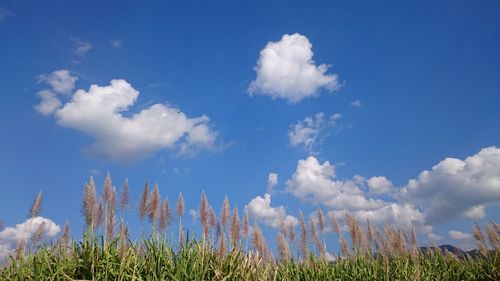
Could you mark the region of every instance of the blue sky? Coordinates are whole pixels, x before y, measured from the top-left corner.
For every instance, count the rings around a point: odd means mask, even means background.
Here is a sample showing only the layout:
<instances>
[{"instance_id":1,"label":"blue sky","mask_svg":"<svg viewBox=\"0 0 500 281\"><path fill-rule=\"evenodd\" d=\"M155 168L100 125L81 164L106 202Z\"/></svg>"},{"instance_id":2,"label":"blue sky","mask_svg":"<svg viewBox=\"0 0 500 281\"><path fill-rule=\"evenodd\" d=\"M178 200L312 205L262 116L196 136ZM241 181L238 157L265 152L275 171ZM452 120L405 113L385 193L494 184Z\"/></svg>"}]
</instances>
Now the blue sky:
<instances>
[{"instance_id":1,"label":"blue sky","mask_svg":"<svg viewBox=\"0 0 500 281\"><path fill-rule=\"evenodd\" d=\"M0 1L0 149L0 218L7 227L24 222L31 202L41 189L44 199L42 216L62 226L67 220L78 234L84 221L79 212L83 185L92 174L101 189L105 173L109 171L118 189L126 177L136 201L145 181L159 184L161 194L174 202L182 191L189 209L197 209L202 189L217 212L225 195L242 210L245 206L270 235L276 215L297 216L299 208L308 215L319 206L341 214L345 208L363 218L373 216L386 223L416 223L422 240L471 246L470 237L450 234L450 230L469 233L473 222L500 219L500 126L500 1L477 1L316 1L309 3L298 1L165 1L143 4L108 1L72 3L65 1ZM274 191L265 197L270 172L279 175ZM139 226L133 209L128 217L132 228Z\"/></svg>"}]
</instances>

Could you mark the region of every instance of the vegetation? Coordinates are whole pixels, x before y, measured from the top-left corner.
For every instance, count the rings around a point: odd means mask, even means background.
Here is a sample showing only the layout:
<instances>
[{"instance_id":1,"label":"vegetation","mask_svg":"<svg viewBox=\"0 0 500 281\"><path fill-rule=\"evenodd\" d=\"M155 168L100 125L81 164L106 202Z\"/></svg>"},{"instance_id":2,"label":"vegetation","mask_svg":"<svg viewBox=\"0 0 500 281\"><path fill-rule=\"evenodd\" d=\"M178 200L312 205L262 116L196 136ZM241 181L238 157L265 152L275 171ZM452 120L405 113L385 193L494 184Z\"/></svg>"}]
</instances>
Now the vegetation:
<instances>
[{"instance_id":1,"label":"vegetation","mask_svg":"<svg viewBox=\"0 0 500 281\"><path fill-rule=\"evenodd\" d=\"M500 226L494 222L486 223L486 233L478 224L474 226L473 233L478 245L477 255L456 255L450 251L428 248L424 251L417 244L415 229L408 233L394 226L386 226L382 232L368 221L364 227L359 224L356 218L347 212L344 217L349 235L348 242L335 215L331 211L327 217L319 208L314 219L310 219L306 225L304 214L300 213L298 229L283 219L276 240L279 255L273 256L258 224L249 225L249 219L246 211L241 222L236 205L231 212L229 200L226 196L218 217L208 202L206 195L202 193L198 214L202 231L199 240L183 229L184 201L180 193L175 210L171 211L168 200L162 200L157 185L150 191L146 183L137 207L138 215L143 225L148 219L152 230L146 234L141 226L140 238L135 242L130 239L127 225L123 218L130 205L128 185L125 181L119 199L108 175L105 181L102 197L97 195L93 178L85 185L83 198L82 211L87 227L81 241L71 239L69 226L65 225L63 235L51 246L39 245L43 230L43 224L28 240L19 241L17 248L0 270L0 280L500 280ZM323 237L328 224L338 238L341 253L333 257L327 252ZM168 238L166 230L176 215L178 219L178 239ZM30 217L34 218L40 213L41 192L30 209ZM117 220L116 212L121 212L121 217ZM325 222L328 216L330 223Z\"/></svg>"}]
</instances>

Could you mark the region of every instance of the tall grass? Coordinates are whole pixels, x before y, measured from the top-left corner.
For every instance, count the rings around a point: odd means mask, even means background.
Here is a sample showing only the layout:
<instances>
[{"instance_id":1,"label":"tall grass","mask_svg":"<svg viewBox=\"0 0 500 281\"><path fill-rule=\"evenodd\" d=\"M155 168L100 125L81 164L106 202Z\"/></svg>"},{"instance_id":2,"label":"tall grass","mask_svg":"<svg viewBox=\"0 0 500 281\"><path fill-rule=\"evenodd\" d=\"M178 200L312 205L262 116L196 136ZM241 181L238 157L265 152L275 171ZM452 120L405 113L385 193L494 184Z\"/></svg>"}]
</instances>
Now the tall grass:
<instances>
[{"instance_id":1,"label":"tall grass","mask_svg":"<svg viewBox=\"0 0 500 281\"><path fill-rule=\"evenodd\" d=\"M130 205L130 200L127 180L123 185L118 204L121 211L121 218L116 220L116 192L108 174L104 186L104 194L97 195L93 178L85 184L82 205L82 214L87 226L81 240L72 239L68 223L64 227L62 236L50 245L39 245L41 234L36 231L29 241L19 241L18 248L8 259L0 270L0 280L500 280L500 227L494 221L486 224L486 234L477 223L472 230L477 242L478 254L471 256L433 250L422 252L418 246L414 228L409 234L395 226L386 226L382 232L369 222L363 227L353 215L346 213L345 218L349 236L350 245L342 232L342 228L336 216L330 212L331 228L338 239L341 252L333 256L328 253L324 237L328 224L321 209L306 222L304 214L300 211L297 242L295 226L282 220L276 239L278 256L274 256L257 222L250 227L248 213L244 212L241 223L237 206L230 207L229 199L225 197L219 217L215 215L206 195L202 193L198 212L202 231L199 239L193 233L182 228L181 218L184 214L184 201L181 193L178 198L175 212L179 220L178 237L175 241L166 231L172 219L168 198L162 199L157 185L150 191L146 183L140 199L137 210L141 223L139 238L135 241L130 238L124 216ZM30 210L31 219L40 213L41 192ZM145 218L149 219L151 231L144 231Z\"/></svg>"}]
</instances>

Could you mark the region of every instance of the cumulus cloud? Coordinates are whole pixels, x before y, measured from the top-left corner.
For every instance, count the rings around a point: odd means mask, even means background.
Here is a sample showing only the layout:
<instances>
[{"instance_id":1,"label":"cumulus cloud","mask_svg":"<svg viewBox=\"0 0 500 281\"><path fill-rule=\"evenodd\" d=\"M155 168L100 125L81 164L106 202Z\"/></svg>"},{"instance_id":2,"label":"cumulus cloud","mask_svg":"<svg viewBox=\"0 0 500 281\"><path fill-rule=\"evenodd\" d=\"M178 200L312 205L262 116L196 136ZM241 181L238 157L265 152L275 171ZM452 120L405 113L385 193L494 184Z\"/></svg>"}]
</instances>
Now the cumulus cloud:
<instances>
[{"instance_id":1,"label":"cumulus cloud","mask_svg":"<svg viewBox=\"0 0 500 281\"><path fill-rule=\"evenodd\" d=\"M431 224L440 223L456 217L460 215L467 218L477 219L485 216L484 205L500 202L500 149L495 147L489 147L480 150L478 153L463 160L455 158L447 158L443 160L429 170L422 171L416 179L411 179L403 189L400 197L404 202L409 202L426 210L426 221Z\"/></svg>"},{"instance_id":2,"label":"cumulus cloud","mask_svg":"<svg viewBox=\"0 0 500 281\"><path fill-rule=\"evenodd\" d=\"M368 219L378 225L389 223L408 228L415 225L418 232L426 235L432 241L437 241L444 238L433 232L433 226L461 216L472 219L480 219L486 216L485 206L500 202L500 149L493 147L483 149L478 153L463 160L452 158L447 158L437 164L430 170L423 171L416 179L409 180L408 184L399 190L395 188L390 180L382 176L372 177L368 180L361 176L357 175L351 180L336 179L335 166L326 161L320 163L316 157L311 156L298 162L295 172L287 181L286 186L288 192L302 201L325 206L332 210L348 210L362 220ZM383 199L374 196L385 194Z\"/></svg>"},{"instance_id":3,"label":"cumulus cloud","mask_svg":"<svg viewBox=\"0 0 500 281\"><path fill-rule=\"evenodd\" d=\"M432 226L424 224L425 217L424 213L410 204L398 202L395 198L389 198L393 200L383 200L371 197L372 194L363 189L366 179L358 175L351 180L346 180L336 179L335 168L329 161L319 162L317 158L312 155L307 158L299 161L295 172L287 182L287 191L304 202L323 205L332 210L340 211L347 210L363 221L367 219L380 226L387 224L394 224L402 227L408 229L415 226L419 232L433 238Z\"/></svg>"},{"instance_id":4,"label":"cumulus cloud","mask_svg":"<svg viewBox=\"0 0 500 281\"><path fill-rule=\"evenodd\" d=\"M290 145L296 147L302 147L306 151L315 155L316 151L317 145L319 145L327 135L328 129L332 127L343 116L339 113L332 114L328 120L325 120L323 112L319 112L313 116L309 116L302 120L300 120L296 123L291 125L288 133L289 141Z\"/></svg>"},{"instance_id":5,"label":"cumulus cloud","mask_svg":"<svg viewBox=\"0 0 500 281\"><path fill-rule=\"evenodd\" d=\"M393 186L392 182L385 177L383 176L377 176L370 178L367 182L367 183L371 193L376 195L387 194L391 193L393 190Z\"/></svg>"},{"instance_id":6,"label":"cumulus cloud","mask_svg":"<svg viewBox=\"0 0 500 281\"><path fill-rule=\"evenodd\" d=\"M59 126L76 129L85 133L93 138L94 142L84 149L89 155L103 159L119 161L129 161L138 160L163 149L173 149L182 154L191 155L200 149L209 149L213 147L217 135L210 127L208 117L204 115L194 118L189 118L180 110L165 104L154 104L134 114L126 112L136 103L139 93L127 81L121 79L112 80L108 86L91 85L88 91L80 89L71 96L71 100L61 106L53 100L54 96L49 94L44 95L40 104L36 106L37 110L45 114L53 114Z\"/></svg>"},{"instance_id":7,"label":"cumulus cloud","mask_svg":"<svg viewBox=\"0 0 500 281\"><path fill-rule=\"evenodd\" d=\"M448 234L452 239L459 240L468 240L472 239L472 235L468 233L465 233L460 231L454 230L450 230L449 232L448 230Z\"/></svg>"},{"instance_id":8,"label":"cumulus cloud","mask_svg":"<svg viewBox=\"0 0 500 281\"><path fill-rule=\"evenodd\" d=\"M34 233L42 227L43 227L43 231L40 242L45 242L56 236L60 232L61 228L51 220L46 218L40 217L36 217L26 220L25 222L15 225L15 227L6 227L4 230L0 231L0 263L14 251L16 246L18 242L23 240L29 242Z\"/></svg>"},{"instance_id":9,"label":"cumulus cloud","mask_svg":"<svg viewBox=\"0 0 500 281\"><path fill-rule=\"evenodd\" d=\"M326 74L329 66L324 64L314 65L312 46L307 37L297 33L291 35L286 34L282 36L281 40L276 42L269 42L261 52L255 68L256 74L256 78L249 86L248 91L251 95L258 94L268 96L274 99L279 98L285 99L291 103L298 103L304 98L317 96L320 89L323 88L329 91L334 91L341 88L336 74Z\"/></svg>"},{"instance_id":10,"label":"cumulus cloud","mask_svg":"<svg viewBox=\"0 0 500 281\"><path fill-rule=\"evenodd\" d=\"M267 192L264 197L258 196L254 198L245 206L245 210L248 211L249 216L253 219L262 222L266 225L270 226L274 228L279 228L281 220L284 219L287 225L291 223L294 225L298 225L298 221L296 217L289 215L287 215L284 206L271 207L271 195Z\"/></svg>"},{"instance_id":11,"label":"cumulus cloud","mask_svg":"<svg viewBox=\"0 0 500 281\"><path fill-rule=\"evenodd\" d=\"M330 208L343 209L375 209L383 206L383 201L376 199L372 199L365 197L364 191L352 180L335 180L335 166L328 161L320 163L317 158L310 155L307 159L299 160L295 172L287 182L287 191L304 202L309 202L317 204L322 204Z\"/></svg>"},{"instance_id":12,"label":"cumulus cloud","mask_svg":"<svg viewBox=\"0 0 500 281\"><path fill-rule=\"evenodd\" d=\"M278 183L278 174L276 173L269 173L267 183L267 191L269 194L273 194L274 192L274 188Z\"/></svg>"}]
</instances>

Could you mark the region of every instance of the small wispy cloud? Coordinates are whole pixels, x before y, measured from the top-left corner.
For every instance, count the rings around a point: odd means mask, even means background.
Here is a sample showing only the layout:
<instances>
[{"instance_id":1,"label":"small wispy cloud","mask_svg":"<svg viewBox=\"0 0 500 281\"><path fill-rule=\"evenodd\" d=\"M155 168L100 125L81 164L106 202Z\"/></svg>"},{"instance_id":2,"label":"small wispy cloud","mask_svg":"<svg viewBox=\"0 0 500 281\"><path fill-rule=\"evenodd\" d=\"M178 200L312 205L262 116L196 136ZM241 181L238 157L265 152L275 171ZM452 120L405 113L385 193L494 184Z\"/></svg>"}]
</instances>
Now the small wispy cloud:
<instances>
[{"instance_id":1,"label":"small wispy cloud","mask_svg":"<svg viewBox=\"0 0 500 281\"><path fill-rule=\"evenodd\" d=\"M91 50L93 46L89 41L80 39L81 38L76 37L72 37L71 40L73 45L74 51L76 54L82 57L85 57L86 53Z\"/></svg>"},{"instance_id":2,"label":"small wispy cloud","mask_svg":"<svg viewBox=\"0 0 500 281\"><path fill-rule=\"evenodd\" d=\"M117 39L111 39L110 42L111 46L115 48L121 48L123 45L122 41Z\"/></svg>"},{"instance_id":3,"label":"small wispy cloud","mask_svg":"<svg viewBox=\"0 0 500 281\"><path fill-rule=\"evenodd\" d=\"M358 99L356 100L351 102L350 105L354 107L361 107L363 105L361 101Z\"/></svg>"},{"instance_id":4,"label":"small wispy cloud","mask_svg":"<svg viewBox=\"0 0 500 281\"><path fill-rule=\"evenodd\" d=\"M0 22L6 21L5 20L9 17L10 17L14 16L13 12L10 10L2 6L0 6Z\"/></svg>"},{"instance_id":5,"label":"small wispy cloud","mask_svg":"<svg viewBox=\"0 0 500 281\"><path fill-rule=\"evenodd\" d=\"M312 154L318 153L316 150L318 145L322 143L322 142L328 134L329 128L331 128L337 124L338 120L342 118L342 114L338 113L333 114L326 120L323 112L319 112L313 116L309 116L302 120L300 120L296 123L291 125L288 133L289 141L290 145L296 147L303 147L304 150Z\"/></svg>"}]
</instances>

